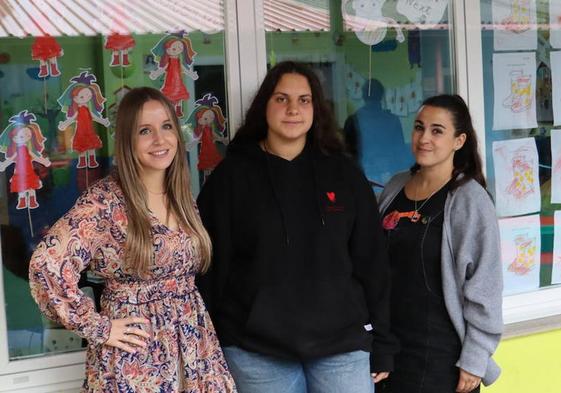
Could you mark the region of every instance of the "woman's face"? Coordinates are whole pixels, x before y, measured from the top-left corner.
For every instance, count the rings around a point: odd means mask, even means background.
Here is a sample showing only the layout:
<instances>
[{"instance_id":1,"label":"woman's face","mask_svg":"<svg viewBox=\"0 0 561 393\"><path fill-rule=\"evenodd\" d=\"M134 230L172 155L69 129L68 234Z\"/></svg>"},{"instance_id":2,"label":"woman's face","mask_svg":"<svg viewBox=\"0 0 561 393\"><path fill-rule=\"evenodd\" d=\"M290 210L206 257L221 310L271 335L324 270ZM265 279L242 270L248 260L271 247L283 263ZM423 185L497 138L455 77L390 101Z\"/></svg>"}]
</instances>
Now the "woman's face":
<instances>
[{"instance_id":1,"label":"woman's face","mask_svg":"<svg viewBox=\"0 0 561 393\"><path fill-rule=\"evenodd\" d=\"M462 132L459 136L455 136L456 132L451 114L448 110L441 108L429 106L423 106L418 113L416 118L412 135L412 150L417 163L422 167L434 167L443 165L448 166L453 170L453 160L455 152L461 148L465 142L466 134Z\"/></svg>"},{"instance_id":2,"label":"woman's face","mask_svg":"<svg viewBox=\"0 0 561 393\"><path fill-rule=\"evenodd\" d=\"M268 126L268 138L272 138L283 143L300 142L306 138L306 134L312 126L314 113L311 88L306 77L300 74L294 73L287 73L281 77L268 101L266 109L266 118Z\"/></svg>"},{"instance_id":3,"label":"woman's face","mask_svg":"<svg viewBox=\"0 0 561 393\"><path fill-rule=\"evenodd\" d=\"M178 145L178 131L175 127L172 118L163 105L159 101L152 100L145 103L139 116L136 129L135 144L135 152L141 166L143 174L151 174L165 171L171 164L176 154Z\"/></svg>"},{"instance_id":4,"label":"woman's face","mask_svg":"<svg viewBox=\"0 0 561 393\"><path fill-rule=\"evenodd\" d=\"M21 145L26 144L31 138L31 134L32 136L31 130L27 127L23 127L18 130L15 134L12 141L18 145Z\"/></svg>"},{"instance_id":5,"label":"woman's face","mask_svg":"<svg viewBox=\"0 0 561 393\"><path fill-rule=\"evenodd\" d=\"M179 41L174 41L168 48L166 51L168 55L173 56L178 56L183 50L183 44Z\"/></svg>"},{"instance_id":6,"label":"woman's face","mask_svg":"<svg viewBox=\"0 0 561 393\"><path fill-rule=\"evenodd\" d=\"M93 94L89 88L82 88L74 97L74 101L79 105L84 105L88 103L92 98Z\"/></svg>"}]
</instances>

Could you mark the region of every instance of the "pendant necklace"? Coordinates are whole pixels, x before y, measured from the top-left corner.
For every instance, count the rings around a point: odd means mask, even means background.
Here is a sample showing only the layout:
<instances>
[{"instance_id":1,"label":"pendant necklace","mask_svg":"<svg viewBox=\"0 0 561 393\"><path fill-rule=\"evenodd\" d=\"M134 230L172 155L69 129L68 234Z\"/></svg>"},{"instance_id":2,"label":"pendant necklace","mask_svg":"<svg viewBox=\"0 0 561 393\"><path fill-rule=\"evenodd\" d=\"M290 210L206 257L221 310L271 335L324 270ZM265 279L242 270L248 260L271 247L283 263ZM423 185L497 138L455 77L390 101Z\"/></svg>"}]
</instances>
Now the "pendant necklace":
<instances>
[{"instance_id":1,"label":"pendant necklace","mask_svg":"<svg viewBox=\"0 0 561 393\"><path fill-rule=\"evenodd\" d=\"M440 190L449 182L450 178L447 178L443 184L432 192L423 202L418 208L417 205L418 202L417 199L418 184L416 184L415 189L414 210L409 218L411 222L418 222L421 217L421 215L419 212L423 207L430 199L430 198L434 195Z\"/></svg>"},{"instance_id":2,"label":"pendant necklace","mask_svg":"<svg viewBox=\"0 0 561 393\"><path fill-rule=\"evenodd\" d=\"M409 218L410 221L414 223L418 222L421 218L421 214L419 212L423 207L430 199L430 198L440 190L449 182L450 178L447 178L445 182L438 188L433 191L423 202L420 206L417 206L418 203L417 198L418 185L416 185L415 190L414 211L400 212L395 210L386 215L383 219L382 224L384 229L389 230L396 228L398 223L401 218Z\"/></svg>"}]
</instances>

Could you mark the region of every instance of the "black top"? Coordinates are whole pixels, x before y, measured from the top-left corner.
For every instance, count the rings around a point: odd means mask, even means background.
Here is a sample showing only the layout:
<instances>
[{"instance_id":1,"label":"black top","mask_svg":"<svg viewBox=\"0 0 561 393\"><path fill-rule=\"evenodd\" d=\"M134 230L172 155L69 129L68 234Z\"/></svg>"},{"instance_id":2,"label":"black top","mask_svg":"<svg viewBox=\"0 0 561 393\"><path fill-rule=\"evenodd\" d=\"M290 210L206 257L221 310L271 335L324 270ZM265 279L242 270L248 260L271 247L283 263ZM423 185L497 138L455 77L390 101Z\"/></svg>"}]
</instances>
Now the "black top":
<instances>
[{"instance_id":1,"label":"black top","mask_svg":"<svg viewBox=\"0 0 561 393\"><path fill-rule=\"evenodd\" d=\"M213 259L210 272L199 280L199 287L212 317L222 345L236 345L251 351L289 359L307 359L358 350L373 351L373 371L392 370L396 341L389 331L389 270L384 236L381 228L375 197L364 176L347 158L337 155L327 156L307 146L301 154L291 161L263 152L256 143L230 145L227 156L210 176L198 199L201 216L213 242ZM367 332L364 325L373 325L373 333Z\"/></svg>"},{"instance_id":2,"label":"black top","mask_svg":"<svg viewBox=\"0 0 561 393\"><path fill-rule=\"evenodd\" d=\"M396 358L395 371L391 377L392 388L394 392L454 392L458 379L458 371L455 365L461 350L461 342L453 326L446 309L443 296L441 270L441 251L444 208L449 186L446 185L429 199L416 202L421 218L416 223L407 218L401 218L394 230L386 230L391 264L392 280L391 307L392 313L392 329L400 340L402 349ZM402 212L413 211L416 203L409 199L402 190L388 208L386 214L395 210Z\"/></svg>"}]
</instances>

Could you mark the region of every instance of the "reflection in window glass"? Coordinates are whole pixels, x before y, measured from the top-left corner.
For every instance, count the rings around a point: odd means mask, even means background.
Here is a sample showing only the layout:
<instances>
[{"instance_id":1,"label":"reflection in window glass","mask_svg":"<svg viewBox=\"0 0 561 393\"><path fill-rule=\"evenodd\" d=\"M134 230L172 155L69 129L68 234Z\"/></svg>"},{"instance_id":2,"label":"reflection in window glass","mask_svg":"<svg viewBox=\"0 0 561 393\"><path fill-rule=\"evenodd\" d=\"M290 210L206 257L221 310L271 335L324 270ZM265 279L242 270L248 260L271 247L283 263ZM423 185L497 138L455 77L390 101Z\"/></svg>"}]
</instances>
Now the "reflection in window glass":
<instances>
[{"instance_id":1,"label":"reflection in window glass","mask_svg":"<svg viewBox=\"0 0 561 393\"><path fill-rule=\"evenodd\" d=\"M194 193L198 192L200 185L222 158L228 139L224 62L224 12L222 0L205 1L204 11L197 0L126 0L96 2L46 0L39 7L36 2L1 2L0 7L0 129L0 206L2 269L10 360L33 356L78 350L85 345L83 340L42 317L29 293L28 262L35 245L52 224L72 206L79 194L95 181L108 174L112 163L115 117L120 100L130 88L147 85L160 89L173 103L181 122L188 149ZM84 274L79 286L97 300L104 284L91 274ZM203 124L201 119L214 119Z\"/></svg>"},{"instance_id":2,"label":"reflection in window glass","mask_svg":"<svg viewBox=\"0 0 561 393\"><path fill-rule=\"evenodd\" d=\"M264 4L268 65L287 59L297 60L310 64L320 76L350 150L378 192L393 174L412 165L413 159L410 150L410 135L415 114L423 98L439 93L453 93L453 69L450 53L451 38L447 2L437 1L430 7L418 7L411 1L386 1L342 0L340 9L330 9L331 2L324 0L266 0ZM283 14L283 19L274 17Z\"/></svg>"}]
</instances>

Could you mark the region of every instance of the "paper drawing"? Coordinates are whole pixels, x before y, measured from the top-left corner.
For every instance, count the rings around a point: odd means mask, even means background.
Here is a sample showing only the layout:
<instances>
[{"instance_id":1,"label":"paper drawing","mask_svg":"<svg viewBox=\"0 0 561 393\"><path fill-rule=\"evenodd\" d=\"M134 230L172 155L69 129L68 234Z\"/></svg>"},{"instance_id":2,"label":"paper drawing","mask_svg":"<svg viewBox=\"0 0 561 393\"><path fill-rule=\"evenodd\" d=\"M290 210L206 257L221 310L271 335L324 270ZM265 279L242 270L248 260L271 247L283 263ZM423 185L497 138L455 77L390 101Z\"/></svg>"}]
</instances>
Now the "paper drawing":
<instances>
[{"instance_id":1,"label":"paper drawing","mask_svg":"<svg viewBox=\"0 0 561 393\"><path fill-rule=\"evenodd\" d=\"M506 295L539 289L540 255L541 249L540 216L537 214L535 215L512 218L507 218L499 220L499 225L501 244L501 253L503 269L504 293Z\"/></svg>"},{"instance_id":2,"label":"paper drawing","mask_svg":"<svg viewBox=\"0 0 561 393\"><path fill-rule=\"evenodd\" d=\"M541 197L539 181L537 148L533 138L518 139L493 142L493 158L494 166L497 216L501 217L521 215L536 212L541 209Z\"/></svg>"}]
</instances>

